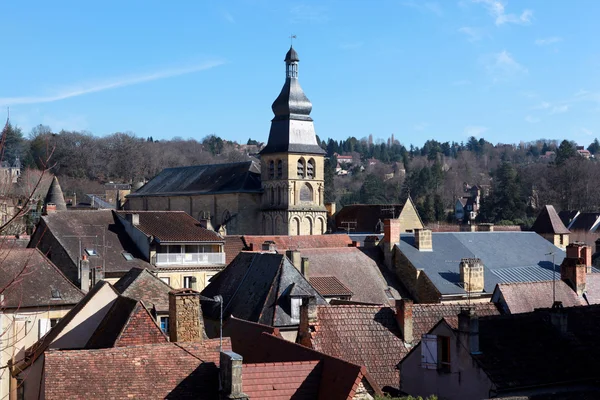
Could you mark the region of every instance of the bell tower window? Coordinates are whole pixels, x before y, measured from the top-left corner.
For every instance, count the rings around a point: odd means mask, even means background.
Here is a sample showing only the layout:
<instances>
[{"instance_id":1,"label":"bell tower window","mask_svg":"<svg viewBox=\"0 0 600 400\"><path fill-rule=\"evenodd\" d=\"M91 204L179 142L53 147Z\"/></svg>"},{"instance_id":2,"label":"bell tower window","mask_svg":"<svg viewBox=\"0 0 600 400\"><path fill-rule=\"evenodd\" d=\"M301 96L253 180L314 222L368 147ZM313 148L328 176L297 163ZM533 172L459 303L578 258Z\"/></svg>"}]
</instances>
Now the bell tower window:
<instances>
[{"instance_id":1,"label":"bell tower window","mask_svg":"<svg viewBox=\"0 0 600 400\"><path fill-rule=\"evenodd\" d=\"M269 163L269 179L273 179L274 177L274 162L272 159Z\"/></svg>"},{"instance_id":2,"label":"bell tower window","mask_svg":"<svg viewBox=\"0 0 600 400\"><path fill-rule=\"evenodd\" d=\"M278 160L277 163L277 176L278 178L282 178L283 176L283 162L282 160Z\"/></svg>"},{"instance_id":3,"label":"bell tower window","mask_svg":"<svg viewBox=\"0 0 600 400\"><path fill-rule=\"evenodd\" d=\"M314 159L310 159L307 164L307 171L306 173L307 177L311 179L315 177L315 163Z\"/></svg>"},{"instance_id":4,"label":"bell tower window","mask_svg":"<svg viewBox=\"0 0 600 400\"><path fill-rule=\"evenodd\" d=\"M301 157L298 161L297 168L297 174L298 178L304 178L305 176L305 160L302 158Z\"/></svg>"}]
</instances>

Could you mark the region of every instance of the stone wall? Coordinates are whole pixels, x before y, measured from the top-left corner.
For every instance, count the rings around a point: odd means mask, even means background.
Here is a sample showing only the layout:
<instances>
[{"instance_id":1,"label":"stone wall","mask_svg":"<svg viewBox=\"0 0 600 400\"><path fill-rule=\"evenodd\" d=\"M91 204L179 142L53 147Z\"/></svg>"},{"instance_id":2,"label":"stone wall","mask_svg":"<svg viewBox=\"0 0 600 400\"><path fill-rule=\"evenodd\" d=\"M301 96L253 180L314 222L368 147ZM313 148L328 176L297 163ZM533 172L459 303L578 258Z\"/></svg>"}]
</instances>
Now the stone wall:
<instances>
[{"instance_id":1,"label":"stone wall","mask_svg":"<svg viewBox=\"0 0 600 400\"><path fill-rule=\"evenodd\" d=\"M186 288L181 290L175 290L169 293L169 328L170 340L173 342L195 342L202 341L204 337L204 324L200 308L200 297L198 292Z\"/></svg>"}]
</instances>

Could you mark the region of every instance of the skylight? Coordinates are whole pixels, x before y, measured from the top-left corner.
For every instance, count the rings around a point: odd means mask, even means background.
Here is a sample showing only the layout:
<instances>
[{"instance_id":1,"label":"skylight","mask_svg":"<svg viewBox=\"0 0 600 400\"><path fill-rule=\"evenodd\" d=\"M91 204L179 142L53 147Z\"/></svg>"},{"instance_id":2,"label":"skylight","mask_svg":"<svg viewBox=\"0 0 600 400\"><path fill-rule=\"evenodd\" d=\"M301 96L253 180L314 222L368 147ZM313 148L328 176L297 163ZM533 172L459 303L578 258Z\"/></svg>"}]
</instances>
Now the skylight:
<instances>
[{"instance_id":1,"label":"skylight","mask_svg":"<svg viewBox=\"0 0 600 400\"><path fill-rule=\"evenodd\" d=\"M124 258L128 261L132 261L134 258L131 253L127 252L123 252L122 254Z\"/></svg>"},{"instance_id":2,"label":"skylight","mask_svg":"<svg viewBox=\"0 0 600 400\"><path fill-rule=\"evenodd\" d=\"M87 248L86 247L85 252L88 254L86 255L93 256L98 256L98 254L96 250L95 249Z\"/></svg>"}]
</instances>

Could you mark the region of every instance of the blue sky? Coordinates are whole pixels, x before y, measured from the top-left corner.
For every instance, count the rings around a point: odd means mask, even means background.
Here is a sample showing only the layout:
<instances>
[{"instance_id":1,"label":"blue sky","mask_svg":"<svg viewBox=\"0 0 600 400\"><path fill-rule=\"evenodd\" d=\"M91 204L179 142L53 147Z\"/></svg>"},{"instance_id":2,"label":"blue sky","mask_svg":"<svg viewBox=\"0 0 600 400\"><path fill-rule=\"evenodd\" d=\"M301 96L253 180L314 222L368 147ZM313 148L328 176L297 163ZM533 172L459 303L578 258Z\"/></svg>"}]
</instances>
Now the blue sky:
<instances>
[{"instance_id":1,"label":"blue sky","mask_svg":"<svg viewBox=\"0 0 600 400\"><path fill-rule=\"evenodd\" d=\"M278 1L256 0L222 1L72 1L2 2L0 29L3 50L0 71L0 108L10 106L11 120L27 132L40 122L54 129L88 130L98 136L126 130L139 136L165 140L175 136L200 139L212 133L231 140L267 140L272 114L270 107L284 81L284 59L291 33L298 35L294 45L300 56L300 81L312 104L316 130L320 138L373 137L386 139L392 134L404 144L422 145L426 139L462 141L473 135L495 142L515 143L543 138L567 138L586 145L600 134L600 49L599 0L524 0L388 1Z\"/></svg>"}]
</instances>

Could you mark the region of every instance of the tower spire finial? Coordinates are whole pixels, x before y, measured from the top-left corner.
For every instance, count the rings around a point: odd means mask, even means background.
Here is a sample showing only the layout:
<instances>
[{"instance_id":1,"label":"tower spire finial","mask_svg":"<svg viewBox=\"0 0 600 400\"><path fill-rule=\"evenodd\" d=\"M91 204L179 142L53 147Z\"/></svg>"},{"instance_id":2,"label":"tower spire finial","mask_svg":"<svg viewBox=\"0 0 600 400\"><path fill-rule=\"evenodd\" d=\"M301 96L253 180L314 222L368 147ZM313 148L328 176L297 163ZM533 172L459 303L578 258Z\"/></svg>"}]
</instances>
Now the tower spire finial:
<instances>
[{"instance_id":1,"label":"tower spire finial","mask_svg":"<svg viewBox=\"0 0 600 400\"><path fill-rule=\"evenodd\" d=\"M297 38L298 37L294 34L292 34L289 36L290 40L290 45L292 48L293 44L293 40Z\"/></svg>"}]
</instances>

